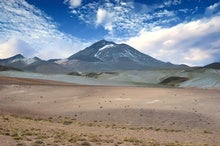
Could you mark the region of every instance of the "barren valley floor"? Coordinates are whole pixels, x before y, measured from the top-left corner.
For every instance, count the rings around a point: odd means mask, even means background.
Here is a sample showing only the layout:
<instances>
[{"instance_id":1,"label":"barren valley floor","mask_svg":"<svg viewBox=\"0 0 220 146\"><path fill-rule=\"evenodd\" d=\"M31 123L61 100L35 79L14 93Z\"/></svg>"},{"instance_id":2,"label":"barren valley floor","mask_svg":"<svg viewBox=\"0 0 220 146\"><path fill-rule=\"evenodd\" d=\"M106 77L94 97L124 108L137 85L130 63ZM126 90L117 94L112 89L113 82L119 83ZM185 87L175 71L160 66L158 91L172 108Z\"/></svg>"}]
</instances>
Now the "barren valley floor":
<instances>
[{"instance_id":1,"label":"barren valley floor","mask_svg":"<svg viewBox=\"0 0 220 146\"><path fill-rule=\"evenodd\" d=\"M87 86L50 81L29 79L24 79L5 77L0 77L0 145L4 146L11 145L111 145L144 145L156 146L159 145L175 146L188 145L220 145L220 105L220 89L191 89L134 87L110 86Z\"/></svg>"}]
</instances>

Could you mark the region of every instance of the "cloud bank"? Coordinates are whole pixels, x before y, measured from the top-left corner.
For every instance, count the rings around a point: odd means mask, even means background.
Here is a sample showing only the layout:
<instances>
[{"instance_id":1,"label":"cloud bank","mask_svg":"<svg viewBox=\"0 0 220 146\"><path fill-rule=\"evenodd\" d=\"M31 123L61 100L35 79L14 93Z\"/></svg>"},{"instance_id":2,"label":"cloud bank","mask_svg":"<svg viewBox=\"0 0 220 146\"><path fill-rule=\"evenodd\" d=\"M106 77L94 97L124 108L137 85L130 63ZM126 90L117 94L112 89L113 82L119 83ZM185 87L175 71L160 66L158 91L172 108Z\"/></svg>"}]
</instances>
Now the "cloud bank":
<instances>
[{"instance_id":1,"label":"cloud bank","mask_svg":"<svg viewBox=\"0 0 220 146\"><path fill-rule=\"evenodd\" d=\"M126 43L127 43L135 48L137 48L141 51L154 57L160 59L164 61L168 61L176 63L184 63L190 65L203 65L214 61L216 57L220 57L220 28L219 30L220 22L220 16L216 16L211 18L205 18L198 20L193 21L186 23L182 23L177 25L170 28L161 28L152 31L148 31L144 30L140 31L139 35L130 38Z\"/></svg>"},{"instance_id":2,"label":"cloud bank","mask_svg":"<svg viewBox=\"0 0 220 146\"><path fill-rule=\"evenodd\" d=\"M19 53L23 52L22 54L25 56L30 56L36 53L34 49L29 46L28 44L21 40L14 38L13 38L8 41L4 43L0 44L0 58L5 58L10 57L15 54L21 54Z\"/></svg>"},{"instance_id":3,"label":"cloud bank","mask_svg":"<svg viewBox=\"0 0 220 146\"><path fill-rule=\"evenodd\" d=\"M68 57L78 50L82 49L84 43L79 39L75 38L72 36L59 31L56 24L51 18L37 8L32 5L28 4L25 0L1 0L0 5L0 50L1 54L0 57L3 58L9 57L16 54L16 53L20 53L24 54L28 57L37 56L42 57L43 59Z\"/></svg>"}]
</instances>

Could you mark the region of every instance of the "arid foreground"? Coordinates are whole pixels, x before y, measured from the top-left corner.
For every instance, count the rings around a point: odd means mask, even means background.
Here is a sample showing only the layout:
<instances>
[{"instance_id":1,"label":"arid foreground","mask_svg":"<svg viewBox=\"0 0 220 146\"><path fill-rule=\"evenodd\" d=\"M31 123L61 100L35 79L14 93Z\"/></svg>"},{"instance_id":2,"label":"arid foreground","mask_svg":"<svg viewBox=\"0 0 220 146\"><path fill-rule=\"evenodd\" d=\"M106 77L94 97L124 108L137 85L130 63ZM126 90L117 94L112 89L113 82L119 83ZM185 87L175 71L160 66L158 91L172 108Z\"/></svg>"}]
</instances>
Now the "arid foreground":
<instances>
[{"instance_id":1,"label":"arid foreground","mask_svg":"<svg viewBox=\"0 0 220 146\"><path fill-rule=\"evenodd\" d=\"M165 145L170 146L193 145L220 145L220 90L191 89L154 88L136 87L121 87L99 86L86 86L69 84L49 81L0 77L0 145L4 146L11 145L91 145L143 145L150 146Z\"/></svg>"}]
</instances>

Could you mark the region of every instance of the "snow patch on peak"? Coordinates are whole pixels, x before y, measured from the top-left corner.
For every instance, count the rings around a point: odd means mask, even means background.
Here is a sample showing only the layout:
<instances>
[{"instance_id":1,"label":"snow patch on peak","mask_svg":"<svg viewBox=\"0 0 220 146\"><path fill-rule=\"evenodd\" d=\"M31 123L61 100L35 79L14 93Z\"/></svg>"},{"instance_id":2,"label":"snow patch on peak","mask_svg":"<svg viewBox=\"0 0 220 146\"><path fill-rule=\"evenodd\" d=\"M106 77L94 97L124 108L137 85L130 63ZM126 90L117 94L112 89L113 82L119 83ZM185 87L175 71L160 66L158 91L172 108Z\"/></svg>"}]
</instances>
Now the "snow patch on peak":
<instances>
[{"instance_id":1,"label":"snow patch on peak","mask_svg":"<svg viewBox=\"0 0 220 146\"><path fill-rule=\"evenodd\" d=\"M29 65L37 61L37 59L35 58L18 58L16 59L15 59L11 61L10 62L10 63L14 63L20 61L21 61L27 65Z\"/></svg>"},{"instance_id":2,"label":"snow patch on peak","mask_svg":"<svg viewBox=\"0 0 220 146\"><path fill-rule=\"evenodd\" d=\"M28 65L33 63L37 61L37 59L35 58L30 58L26 59L23 59L23 61L26 62L24 63Z\"/></svg>"},{"instance_id":3,"label":"snow patch on peak","mask_svg":"<svg viewBox=\"0 0 220 146\"><path fill-rule=\"evenodd\" d=\"M116 45L112 44L107 44L109 45L106 45L99 49L98 52L93 56L95 57L99 58L98 57L101 53L102 51L108 48L114 47Z\"/></svg>"},{"instance_id":4,"label":"snow patch on peak","mask_svg":"<svg viewBox=\"0 0 220 146\"><path fill-rule=\"evenodd\" d=\"M9 62L12 63L14 63L22 60L24 59L18 58L16 59L15 59Z\"/></svg>"},{"instance_id":5,"label":"snow patch on peak","mask_svg":"<svg viewBox=\"0 0 220 146\"><path fill-rule=\"evenodd\" d=\"M67 59L61 59L56 61L55 62L55 63L60 64L64 64L69 60Z\"/></svg>"},{"instance_id":6,"label":"snow patch on peak","mask_svg":"<svg viewBox=\"0 0 220 146\"><path fill-rule=\"evenodd\" d=\"M108 48L114 47L114 44L110 44L106 45L99 49L99 51L101 51Z\"/></svg>"}]
</instances>

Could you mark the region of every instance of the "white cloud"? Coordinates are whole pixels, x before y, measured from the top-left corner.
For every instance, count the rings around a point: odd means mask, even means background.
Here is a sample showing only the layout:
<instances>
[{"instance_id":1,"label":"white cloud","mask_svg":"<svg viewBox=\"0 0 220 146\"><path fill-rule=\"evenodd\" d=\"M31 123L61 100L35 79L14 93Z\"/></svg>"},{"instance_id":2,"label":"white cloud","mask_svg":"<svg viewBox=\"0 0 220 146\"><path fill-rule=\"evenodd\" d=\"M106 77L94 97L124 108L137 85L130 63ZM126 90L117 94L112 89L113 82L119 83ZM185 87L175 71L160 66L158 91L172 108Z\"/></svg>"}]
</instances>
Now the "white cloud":
<instances>
[{"instance_id":1,"label":"white cloud","mask_svg":"<svg viewBox=\"0 0 220 146\"><path fill-rule=\"evenodd\" d=\"M117 36L124 37L128 37L136 35L143 28L147 29L151 29L156 26L161 25L165 25L177 21L174 11L169 11L165 9L159 11L160 5L155 5L149 6L132 2L124 2L117 0L109 0L107 1L101 1L97 2L95 1L86 3L86 4L72 10L72 14L76 15L82 21L90 25L95 26L101 26L108 31L108 35L106 35L107 39L112 38ZM154 10L159 9L156 11Z\"/></svg>"},{"instance_id":2,"label":"white cloud","mask_svg":"<svg viewBox=\"0 0 220 146\"><path fill-rule=\"evenodd\" d=\"M139 35L130 38L126 43L138 49L143 52L161 60L180 64L185 63L189 65L203 65L214 61L215 57L220 57L220 40L219 42L220 34L220 28L219 30L220 22L220 16L216 16L208 19L203 19L190 22L186 23L182 23L177 25L170 28L159 28L152 31L148 31L144 29L140 31Z\"/></svg>"},{"instance_id":3,"label":"white cloud","mask_svg":"<svg viewBox=\"0 0 220 146\"><path fill-rule=\"evenodd\" d=\"M182 1L180 0L168 0L164 2L164 4L165 6L178 5L182 3Z\"/></svg>"},{"instance_id":4,"label":"white cloud","mask_svg":"<svg viewBox=\"0 0 220 146\"><path fill-rule=\"evenodd\" d=\"M182 3L182 0L174 0L173 3L173 5L178 5Z\"/></svg>"},{"instance_id":5,"label":"white cloud","mask_svg":"<svg viewBox=\"0 0 220 146\"><path fill-rule=\"evenodd\" d=\"M82 1L83 0L65 0L64 3L67 3L68 2L70 6L70 8L74 9L75 8L79 7L81 5Z\"/></svg>"},{"instance_id":6,"label":"white cloud","mask_svg":"<svg viewBox=\"0 0 220 146\"><path fill-rule=\"evenodd\" d=\"M114 14L110 12L107 12L105 9L99 8L97 12L96 18L97 16L96 25L103 25L105 29L111 32L113 28L112 24L114 20L114 18L113 20Z\"/></svg>"},{"instance_id":7,"label":"white cloud","mask_svg":"<svg viewBox=\"0 0 220 146\"><path fill-rule=\"evenodd\" d=\"M172 16L170 17L175 16L174 12L173 11L169 11L165 9L166 10L160 11L157 13L156 12L157 17L162 17L167 16L165 17L169 16L167 17Z\"/></svg>"},{"instance_id":8,"label":"white cloud","mask_svg":"<svg viewBox=\"0 0 220 146\"><path fill-rule=\"evenodd\" d=\"M195 61L198 62L209 59L213 58L212 57L212 56L211 52L205 50L201 50L198 48L193 48L189 50L188 53L189 54L185 54L184 59L190 62L192 61L195 62Z\"/></svg>"},{"instance_id":9,"label":"white cloud","mask_svg":"<svg viewBox=\"0 0 220 146\"><path fill-rule=\"evenodd\" d=\"M27 43L21 40L14 38L13 38L8 41L2 44L0 44L0 58L7 58L17 54L23 54L25 56L30 56L34 54L35 53L36 53L34 49L30 47Z\"/></svg>"},{"instance_id":10,"label":"white cloud","mask_svg":"<svg viewBox=\"0 0 220 146\"><path fill-rule=\"evenodd\" d=\"M0 5L0 43L1 57L7 56L10 54L19 53L19 49L24 45L18 45L12 42L23 42L23 44L27 44L29 46L24 53L26 53L27 57L32 56L36 56L44 58L42 59L55 58L62 58L67 57L71 55L84 47L86 43L80 40L69 35L59 31L56 25L51 18L38 9L32 5L28 4L25 0L1 0ZM4 49L8 47L8 52Z\"/></svg>"},{"instance_id":11,"label":"white cloud","mask_svg":"<svg viewBox=\"0 0 220 146\"><path fill-rule=\"evenodd\" d=\"M103 9L99 8L97 12L97 19L96 24L98 25L102 23L103 23L103 22L106 18L107 15L107 11Z\"/></svg>"},{"instance_id":12,"label":"white cloud","mask_svg":"<svg viewBox=\"0 0 220 146\"><path fill-rule=\"evenodd\" d=\"M206 15L211 15L216 12L218 11L216 10L220 10L220 2L216 3L212 5L211 5L205 9L207 10L205 11Z\"/></svg>"}]
</instances>

